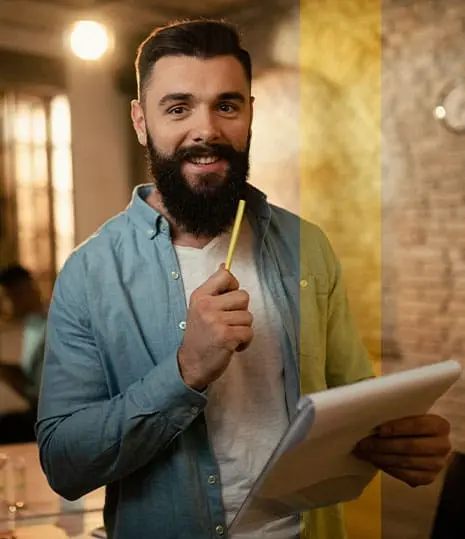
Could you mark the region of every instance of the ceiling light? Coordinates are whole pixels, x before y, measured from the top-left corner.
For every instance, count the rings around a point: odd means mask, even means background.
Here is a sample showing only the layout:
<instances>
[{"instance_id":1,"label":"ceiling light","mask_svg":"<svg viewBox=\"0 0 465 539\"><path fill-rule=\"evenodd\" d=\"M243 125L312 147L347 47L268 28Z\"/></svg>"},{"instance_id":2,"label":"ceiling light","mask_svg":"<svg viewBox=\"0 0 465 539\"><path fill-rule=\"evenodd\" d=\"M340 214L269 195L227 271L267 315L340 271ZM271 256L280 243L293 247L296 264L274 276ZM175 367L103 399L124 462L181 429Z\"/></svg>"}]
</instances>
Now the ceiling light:
<instances>
[{"instance_id":1,"label":"ceiling light","mask_svg":"<svg viewBox=\"0 0 465 539\"><path fill-rule=\"evenodd\" d=\"M79 21L73 25L70 37L70 46L75 55L84 60L97 60L103 56L109 47L109 36L105 27L101 24L94 21Z\"/></svg>"}]
</instances>

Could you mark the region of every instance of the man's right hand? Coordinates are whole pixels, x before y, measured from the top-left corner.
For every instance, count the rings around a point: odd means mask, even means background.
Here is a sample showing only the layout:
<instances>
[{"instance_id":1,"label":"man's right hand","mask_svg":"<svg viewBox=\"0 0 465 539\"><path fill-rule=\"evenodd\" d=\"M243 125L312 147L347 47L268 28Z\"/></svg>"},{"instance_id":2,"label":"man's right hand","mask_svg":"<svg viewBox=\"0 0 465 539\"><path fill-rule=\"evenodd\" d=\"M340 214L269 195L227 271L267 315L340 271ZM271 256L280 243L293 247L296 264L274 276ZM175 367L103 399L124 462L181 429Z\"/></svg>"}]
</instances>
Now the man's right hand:
<instances>
[{"instance_id":1,"label":"man's right hand","mask_svg":"<svg viewBox=\"0 0 465 539\"><path fill-rule=\"evenodd\" d=\"M248 311L249 295L244 290L240 290L238 281L223 265L202 285L193 292L190 299L184 340L178 352L178 361L182 378L186 384L199 391L221 376L228 366L235 351L245 350L249 345L253 337L252 323L253 319L252 314Z\"/></svg>"}]
</instances>

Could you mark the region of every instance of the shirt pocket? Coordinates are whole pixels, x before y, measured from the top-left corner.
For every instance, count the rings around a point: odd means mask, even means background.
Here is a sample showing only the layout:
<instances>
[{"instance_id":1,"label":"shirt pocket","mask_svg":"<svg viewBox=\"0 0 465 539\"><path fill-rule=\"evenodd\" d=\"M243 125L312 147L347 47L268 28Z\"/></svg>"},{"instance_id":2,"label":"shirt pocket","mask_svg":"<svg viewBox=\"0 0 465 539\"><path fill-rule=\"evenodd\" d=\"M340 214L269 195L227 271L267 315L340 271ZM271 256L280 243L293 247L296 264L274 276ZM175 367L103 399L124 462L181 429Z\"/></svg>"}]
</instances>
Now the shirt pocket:
<instances>
[{"instance_id":1,"label":"shirt pocket","mask_svg":"<svg viewBox=\"0 0 465 539\"><path fill-rule=\"evenodd\" d=\"M304 269L301 272L299 282L299 287L302 299L306 295L313 294L317 296L328 296L329 290L328 278L325 274L321 273L314 273Z\"/></svg>"}]
</instances>

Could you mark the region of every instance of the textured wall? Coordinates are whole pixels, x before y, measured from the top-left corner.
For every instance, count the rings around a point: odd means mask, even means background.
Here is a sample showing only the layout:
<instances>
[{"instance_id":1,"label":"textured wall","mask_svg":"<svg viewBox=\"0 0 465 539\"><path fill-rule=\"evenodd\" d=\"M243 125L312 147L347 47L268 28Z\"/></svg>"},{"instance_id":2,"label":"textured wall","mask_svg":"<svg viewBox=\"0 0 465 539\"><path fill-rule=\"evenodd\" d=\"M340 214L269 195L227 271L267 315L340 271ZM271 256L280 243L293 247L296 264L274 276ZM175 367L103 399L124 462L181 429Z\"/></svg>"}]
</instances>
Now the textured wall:
<instances>
[{"instance_id":1,"label":"textured wall","mask_svg":"<svg viewBox=\"0 0 465 539\"><path fill-rule=\"evenodd\" d=\"M301 57L302 73L301 96L302 150L301 215L321 225L328 234L343 265L353 311L364 341L373 359L380 356L380 290L381 220L380 113L381 52L380 38L381 2L370 0L329 0L323 3L310 1L302 3L301 24Z\"/></svg>"},{"instance_id":2,"label":"textured wall","mask_svg":"<svg viewBox=\"0 0 465 539\"><path fill-rule=\"evenodd\" d=\"M272 66L256 80L254 90L257 100L253 136L251 181L268 193L271 200L318 224L325 230L342 262L354 314L363 339L373 357L379 359L381 328L381 131L380 126L381 56L380 33L381 9L379 2L359 0L328 0L323 3L311 1L300 2L300 13L290 15L300 17L300 51L298 58L290 45L293 39L282 38L279 57L285 66ZM360 500L345 507L350 538L378 539L381 531L380 482L375 481ZM287 24L288 31L297 36L296 25Z\"/></svg>"},{"instance_id":3,"label":"textured wall","mask_svg":"<svg viewBox=\"0 0 465 539\"><path fill-rule=\"evenodd\" d=\"M254 129L256 157L252 180L269 193L271 200L296 211L324 227L342 261L353 309L364 340L374 356L379 348L379 326L382 322L383 371L388 372L465 355L465 137L448 132L434 119L433 110L442 87L465 73L465 1L384 0L381 37L377 34L377 2L340 2L329 0L324 3L302 3L300 36L308 35L295 71L272 69L256 85L257 92L267 105L258 109L258 126ZM383 482L383 538L419 539L428 536L438 491L438 483L420 493L391 480ZM453 445L465 451L465 384L459 383L435 408L451 421ZM376 498L374 493L352 509L353 537L374 537ZM296 122L291 118L297 109L301 124L302 160L298 168L295 159ZM300 95L293 89L300 77ZM382 64L378 61L382 40ZM266 152L271 160L266 164Z\"/></svg>"},{"instance_id":4,"label":"textured wall","mask_svg":"<svg viewBox=\"0 0 465 539\"><path fill-rule=\"evenodd\" d=\"M324 3L301 2L300 12L293 10L281 25L276 26L278 39L274 47L277 64L268 69L255 80L254 93L257 98L253 134L251 181L268 193L271 200L318 224L326 231L343 264L353 310L363 339L373 358L380 356L380 264L381 242L380 85L381 78L380 19L380 2L360 0L352 2L332 0ZM294 47L300 24L300 53ZM253 52L253 32L248 37Z\"/></svg>"},{"instance_id":5,"label":"textured wall","mask_svg":"<svg viewBox=\"0 0 465 539\"><path fill-rule=\"evenodd\" d=\"M383 193L384 211L383 238L384 302L384 336L387 342L394 343L400 353L399 369L429 363L456 356L463 359L465 347L465 136L450 133L441 126L433 116L436 99L444 86L465 73L465 4L463 0L400 2L385 2L383 22L384 45L383 50ZM465 451L465 386L461 382L437 406L452 421L454 444Z\"/></svg>"},{"instance_id":6,"label":"textured wall","mask_svg":"<svg viewBox=\"0 0 465 539\"><path fill-rule=\"evenodd\" d=\"M465 347L465 150L465 137L447 132L433 116L433 110L442 87L465 73L465 4L462 0L432 1L384 0L382 23L382 74L380 74L377 2L340 2L333 0L324 3L302 2L300 35L307 36L299 59L282 45L279 56L289 65L271 67L255 82L257 100L251 181L269 193L270 199L315 221L325 229L343 263L352 306L363 338L375 358L379 349L379 328L381 323L385 370L401 369L463 355ZM452 421L454 446L465 449L464 384L458 384L437 408ZM297 164L299 128L301 132L302 160ZM253 44L253 34L248 34L249 43ZM380 291L383 305L379 309Z\"/></svg>"}]
</instances>

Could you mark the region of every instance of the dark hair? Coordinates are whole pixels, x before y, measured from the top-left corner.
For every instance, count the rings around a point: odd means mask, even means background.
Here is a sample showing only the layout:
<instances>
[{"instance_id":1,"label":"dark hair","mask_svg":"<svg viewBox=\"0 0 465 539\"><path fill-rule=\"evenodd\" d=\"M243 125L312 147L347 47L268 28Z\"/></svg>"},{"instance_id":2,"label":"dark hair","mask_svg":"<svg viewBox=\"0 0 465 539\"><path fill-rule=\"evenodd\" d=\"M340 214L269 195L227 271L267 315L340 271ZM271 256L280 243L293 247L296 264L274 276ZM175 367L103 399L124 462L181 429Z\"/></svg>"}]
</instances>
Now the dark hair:
<instances>
[{"instance_id":1,"label":"dark hair","mask_svg":"<svg viewBox=\"0 0 465 539\"><path fill-rule=\"evenodd\" d=\"M199 19L173 23L156 29L140 44L135 64L137 77L138 95L142 101L146 87L156 61L165 56L189 56L206 59L224 55L234 56L242 65L249 83L252 79L252 69L250 56L248 52L242 48L238 31L231 25L222 21L206 19Z\"/></svg>"},{"instance_id":2,"label":"dark hair","mask_svg":"<svg viewBox=\"0 0 465 539\"><path fill-rule=\"evenodd\" d=\"M22 266L18 264L7 266L4 270L0 271L0 285L6 288L8 287L27 280L32 281L32 277L31 273Z\"/></svg>"}]
</instances>

